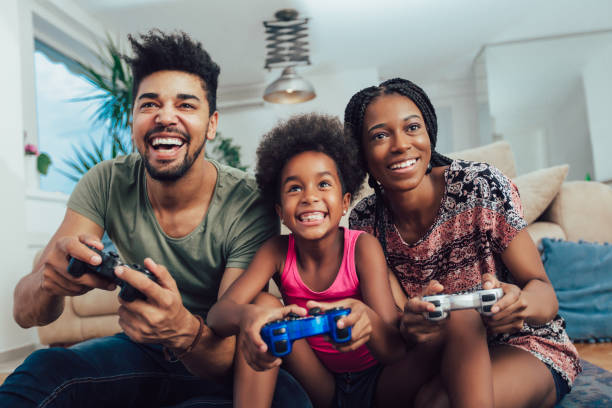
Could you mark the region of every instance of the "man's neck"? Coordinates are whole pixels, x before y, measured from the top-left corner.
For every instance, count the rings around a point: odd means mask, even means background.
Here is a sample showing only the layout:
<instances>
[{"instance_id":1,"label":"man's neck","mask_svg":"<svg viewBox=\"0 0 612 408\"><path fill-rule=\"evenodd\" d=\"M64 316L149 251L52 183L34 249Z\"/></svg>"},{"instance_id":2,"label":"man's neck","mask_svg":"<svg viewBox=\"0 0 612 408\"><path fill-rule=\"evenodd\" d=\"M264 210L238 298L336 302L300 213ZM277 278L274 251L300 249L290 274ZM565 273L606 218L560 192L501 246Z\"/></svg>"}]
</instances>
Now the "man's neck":
<instances>
[{"instance_id":1,"label":"man's neck","mask_svg":"<svg viewBox=\"0 0 612 408\"><path fill-rule=\"evenodd\" d=\"M207 208L215 188L217 177L217 169L213 164L204 159L198 159L193 164L191 168L180 178L174 181L159 181L152 178L148 173L146 174L147 192L149 200L154 210L159 211L179 211L195 205L200 207L204 202Z\"/></svg>"}]
</instances>

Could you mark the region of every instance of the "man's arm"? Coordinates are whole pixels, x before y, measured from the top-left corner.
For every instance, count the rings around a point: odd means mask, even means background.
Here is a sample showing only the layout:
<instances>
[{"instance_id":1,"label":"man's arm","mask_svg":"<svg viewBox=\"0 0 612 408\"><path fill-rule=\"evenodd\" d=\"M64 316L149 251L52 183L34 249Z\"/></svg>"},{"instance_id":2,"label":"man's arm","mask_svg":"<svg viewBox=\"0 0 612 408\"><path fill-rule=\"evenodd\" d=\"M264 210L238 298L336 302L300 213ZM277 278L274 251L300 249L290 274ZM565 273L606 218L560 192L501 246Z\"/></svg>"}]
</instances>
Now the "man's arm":
<instances>
[{"instance_id":1,"label":"man's arm","mask_svg":"<svg viewBox=\"0 0 612 408\"><path fill-rule=\"evenodd\" d=\"M198 343L191 352L184 356L181 360L188 370L194 374L204 378L212 376L222 377L229 373L232 366L235 350L236 336L223 337L217 336L209 327L204 324L202 336ZM226 268L221 281L218 294L218 300L239 276L243 274L244 269L236 268ZM196 324L196 331L198 327Z\"/></svg>"},{"instance_id":2,"label":"man's arm","mask_svg":"<svg viewBox=\"0 0 612 408\"><path fill-rule=\"evenodd\" d=\"M45 325L57 319L63 311L65 296L74 296L83 294L95 287L110 289L116 286L101 278L90 274L86 274L79 278L74 278L66 270L71 256L96 266L101 262L100 256L88 248L86 244L102 249L102 245L99 240L103 232L102 227L71 209L67 209L64 219L58 229L45 248L41 256L34 266L32 272L21 279L16 286L14 293L14 305L13 312L15 321L22 327L26 328L34 326Z\"/></svg>"}]
</instances>

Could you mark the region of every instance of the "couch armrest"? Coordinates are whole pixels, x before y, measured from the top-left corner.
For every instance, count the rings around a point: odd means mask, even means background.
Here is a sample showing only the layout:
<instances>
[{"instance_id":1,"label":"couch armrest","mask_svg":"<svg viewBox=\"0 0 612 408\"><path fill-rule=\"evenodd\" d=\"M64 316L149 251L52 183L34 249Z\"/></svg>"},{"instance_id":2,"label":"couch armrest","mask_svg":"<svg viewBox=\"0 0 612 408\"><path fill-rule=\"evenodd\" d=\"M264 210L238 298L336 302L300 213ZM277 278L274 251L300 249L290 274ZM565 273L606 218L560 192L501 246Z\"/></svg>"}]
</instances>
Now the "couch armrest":
<instances>
[{"instance_id":1,"label":"couch armrest","mask_svg":"<svg viewBox=\"0 0 612 408\"><path fill-rule=\"evenodd\" d=\"M612 242L612 189L602 183L590 181L570 181L562 184L560 191L544 214L539 219L543 221L548 221L559 224L564 231L569 241L583 240L593 242Z\"/></svg>"},{"instance_id":2,"label":"couch armrest","mask_svg":"<svg viewBox=\"0 0 612 408\"><path fill-rule=\"evenodd\" d=\"M93 338L101 337L115 334L121 331L118 321L119 317L116 313L107 314L103 313L96 314L89 310L89 314L85 316L79 314L75 309L75 297L66 297L65 300L64 310L58 319L51 323L37 328L40 343L44 345L69 345ZM110 305L99 305L102 312L113 309L115 301L111 296L117 297L115 292L107 292L106 299L110 299ZM79 297L83 298L100 299L99 295L95 289ZM79 299L82 303L83 299Z\"/></svg>"}]
</instances>

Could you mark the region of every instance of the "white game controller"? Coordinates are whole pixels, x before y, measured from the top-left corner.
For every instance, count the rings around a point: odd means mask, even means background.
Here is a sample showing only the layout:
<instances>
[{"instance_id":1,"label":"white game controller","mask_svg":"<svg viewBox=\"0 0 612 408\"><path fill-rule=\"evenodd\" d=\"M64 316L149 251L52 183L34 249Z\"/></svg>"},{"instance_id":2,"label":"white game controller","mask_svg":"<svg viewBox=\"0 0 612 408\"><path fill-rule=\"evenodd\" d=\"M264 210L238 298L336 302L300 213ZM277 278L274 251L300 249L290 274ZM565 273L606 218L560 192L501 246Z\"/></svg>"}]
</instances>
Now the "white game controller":
<instances>
[{"instance_id":1,"label":"white game controller","mask_svg":"<svg viewBox=\"0 0 612 408\"><path fill-rule=\"evenodd\" d=\"M429 320L437 321L445 319L451 310L457 310L474 308L484 315L491 315L491 308L497 301L503 297L503 290L500 288L481 290L469 293L462 294L440 295L425 296L422 300L432 303L436 307L434 311L424 312L424 316Z\"/></svg>"}]
</instances>

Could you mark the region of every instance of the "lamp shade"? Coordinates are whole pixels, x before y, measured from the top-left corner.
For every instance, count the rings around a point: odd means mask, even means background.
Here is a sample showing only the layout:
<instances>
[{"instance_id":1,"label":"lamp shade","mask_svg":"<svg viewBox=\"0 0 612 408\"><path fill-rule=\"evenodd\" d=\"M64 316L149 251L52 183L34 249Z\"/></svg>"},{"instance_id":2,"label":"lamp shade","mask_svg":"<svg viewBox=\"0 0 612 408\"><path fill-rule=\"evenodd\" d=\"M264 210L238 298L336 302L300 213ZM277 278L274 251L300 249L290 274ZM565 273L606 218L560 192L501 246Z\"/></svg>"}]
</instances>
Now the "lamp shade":
<instances>
[{"instance_id":1,"label":"lamp shade","mask_svg":"<svg viewBox=\"0 0 612 408\"><path fill-rule=\"evenodd\" d=\"M297 74L293 66L289 66L284 69L279 79L276 80L269 85L265 90L263 98L267 102L283 104L290 104L299 103L311 100L316 96L313 86L307 81Z\"/></svg>"}]
</instances>

